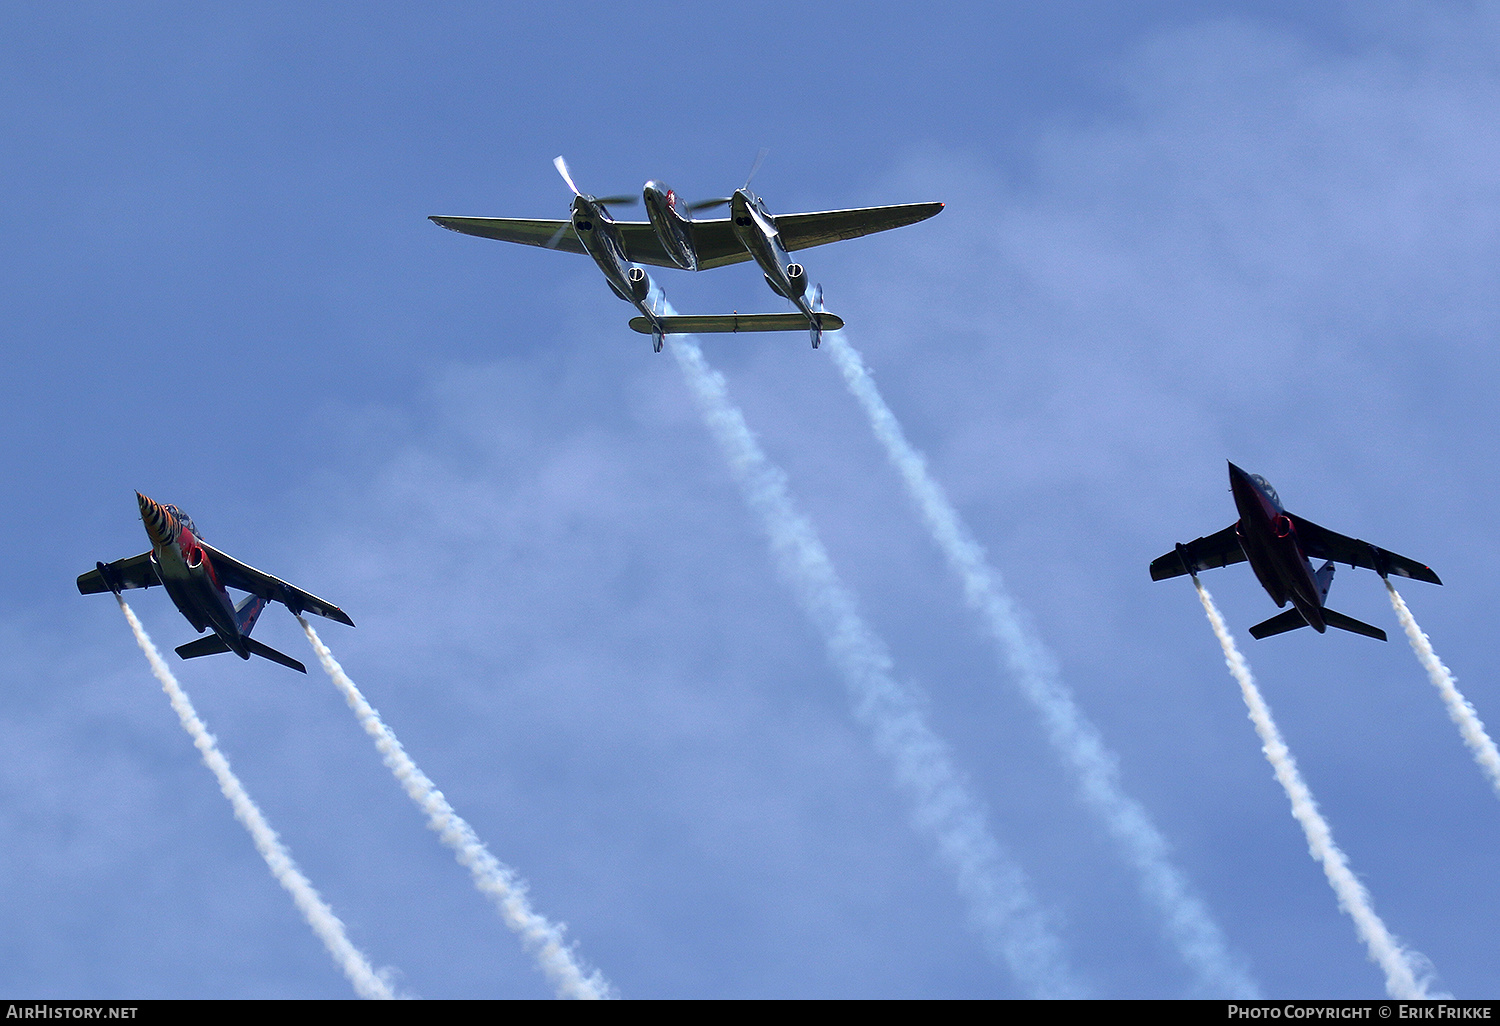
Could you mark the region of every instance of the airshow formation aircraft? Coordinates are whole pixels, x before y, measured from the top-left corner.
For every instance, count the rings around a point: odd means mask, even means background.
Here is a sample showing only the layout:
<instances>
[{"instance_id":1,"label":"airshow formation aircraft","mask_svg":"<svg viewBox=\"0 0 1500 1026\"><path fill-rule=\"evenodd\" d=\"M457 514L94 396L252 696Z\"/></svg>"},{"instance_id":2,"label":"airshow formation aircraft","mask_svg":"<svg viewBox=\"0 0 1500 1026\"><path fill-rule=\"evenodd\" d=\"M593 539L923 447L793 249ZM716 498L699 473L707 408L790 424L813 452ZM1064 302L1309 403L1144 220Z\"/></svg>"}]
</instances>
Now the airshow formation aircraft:
<instances>
[{"instance_id":1,"label":"airshow formation aircraft","mask_svg":"<svg viewBox=\"0 0 1500 1026\"><path fill-rule=\"evenodd\" d=\"M1215 534L1181 545L1150 563L1151 579L1161 580L1248 560L1259 582L1280 607L1291 601L1293 608L1248 629L1257 640L1310 625L1321 634L1330 626L1385 641L1385 631L1328 608L1324 605L1337 562L1375 570L1383 578L1394 575L1441 585L1440 579L1429 567L1366 542L1339 534L1286 511L1273 487L1261 476L1249 474L1232 463L1228 464L1231 487L1240 520ZM1309 558L1325 559L1324 565L1314 573Z\"/></svg>"},{"instance_id":2,"label":"airshow formation aircraft","mask_svg":"<svg viewBox=\"0 0 1500 1026\"><path fill-rule=\"evenodd\" d=\"M296 615L307 611L354 627L352 620L338 607L236 560L205 543L191 519L175 506L160 504L137 492L139 510L153 548L144 553L107 564L97 562L96 569L78 576L78 591L88 594L163 586L180 612L200 634L211 627L213 634L175 649L183 660L230 651L247 660L252 653L305 673L307 668L299 661L250 637L251 630L268 602L282 602ZM236 606L228 594L226 587L250 593Z\"/></svg>"},{"instance_id":3,"label":"airshow formation aircraft","mask_svg":"<svg viewBox=\"0 0 1500 1026\"><path fill-rule=\"evenodd\" d=\"M647 182L642 193L648 221L615 221L607 207L637 203L635 196L594 197L578 190L561 155L553 163L574 195L570 220L431 216L434 223L460 233L592 256L616 295L636 306L641 315L629 321L633 330L652 335L654 351L661 352L665 334L794 330L809 329L813 348L818 348L823 330L838 330L845 322L823 308L821 284L809 290L805 268L790 259L790 252L912 224L931 217L943 209L943 203L924 203L774 216L749 186L766 152L761 151L744 185L732 195L683 206L673 190L656 181ZM641 264L697 271L754 259L760 267L771 290L796 305L798 313L707 315L670 315L663 313L664 297ZM728 205L729 218L694 219L693 212Z\"/></svg>"}]
</instances>

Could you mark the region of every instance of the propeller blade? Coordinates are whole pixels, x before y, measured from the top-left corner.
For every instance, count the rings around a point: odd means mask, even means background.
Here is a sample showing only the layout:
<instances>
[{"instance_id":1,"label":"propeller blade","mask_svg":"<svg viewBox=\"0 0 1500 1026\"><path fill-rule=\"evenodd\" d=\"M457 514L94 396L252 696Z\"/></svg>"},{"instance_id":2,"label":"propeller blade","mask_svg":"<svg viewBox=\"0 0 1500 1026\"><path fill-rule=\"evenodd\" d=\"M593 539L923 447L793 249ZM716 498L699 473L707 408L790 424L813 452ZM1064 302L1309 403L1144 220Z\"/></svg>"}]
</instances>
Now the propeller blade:
<instances>
[{"instance_id":1,"label":"propeller blade","mask_svg":"<svg viewBox=\"0 0 1500 1026\"><path fill-rule=\"evenodd\" d=\"M731 198L726 197L703 200L689 205L685 208L691 212L714 208L727 205L731 203Z\"/></svg>"},{"instance_id":2,"label":"propeller blade","mask_svg":"<svg viewBox=\"0 0 1500 1026\"><path fill-rule=\"evenodd\" d=\"M626 206L637 204L641 202L640 196L627 195L615 196L596 198L595 202L606 205Z\"/></svg>"},{"instance_id":3,"label":"propeller blade","mask_svg":"<svg viewBox=\"0 0 1500 1026\"><path fill-rule=\"evenodd\" d=\"M560 155L553 160L554 165L572 192L576 195L582 195L581 192L574 183L570 175L568 167L564 158Z\"/></svg>"},{"instance_id":4,"label":"propeller blade","mask_svg":"<svg viewBox=\"0 0 1500 1026\"><path fill-rule=\"evenodd\" d=\"M563 237L571 226L571 222L566 222L558 228L544 245L544 249L555 250L560 243Z\"/></svg>"},{"instance_id":5,"label":"propeller blade","mask_svg":"<svg viewBox=\"0 0 1500 1026\"><path fill-rule=\"evenodd\" d=\"M744 189L748 190L749 186L759 169L763 161L770 151L763 146L759 151L745 182Z\"/></svg>"}]
</instances>

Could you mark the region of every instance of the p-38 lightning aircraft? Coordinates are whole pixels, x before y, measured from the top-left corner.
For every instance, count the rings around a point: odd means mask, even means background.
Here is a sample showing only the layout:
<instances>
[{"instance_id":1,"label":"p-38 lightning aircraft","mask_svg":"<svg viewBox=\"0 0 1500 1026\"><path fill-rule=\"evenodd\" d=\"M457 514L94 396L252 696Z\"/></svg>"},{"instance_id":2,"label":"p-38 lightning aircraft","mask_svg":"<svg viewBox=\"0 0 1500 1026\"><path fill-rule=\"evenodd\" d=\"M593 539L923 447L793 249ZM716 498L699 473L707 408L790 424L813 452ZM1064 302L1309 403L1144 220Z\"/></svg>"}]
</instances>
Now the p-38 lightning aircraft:
<instances>
[{"instance_id":1,"label":"p-38 lightning aircraft","mask_svg":"<svg viewBox=\"0 0 1500 1026\"><path fill-rule=\"evenodd\" d=\"M282 602L295 614L310 612L354 627L352 620L337 606L238 561L205 543L190 518L175 506L160 504L137 492L140 514L153 548L145 553L106 564L97 562L96 569L80 575L76 583L82 595L163 585L174 604L199 633L211 628L214 634L175 649L183 660L230 651L247 660L253 653L306 674L303 663L250 637L250 632L268 601ZM250 593L236 607L225 588L232 588Z\"/></svg>"},{"instance_id":2,"label":"p-38 lightning aircraft","mask_svg":"<svg viewBox=\"0 0 1500 1026\"><path fill-rule=\"evenodd\" d=\"M1375 570L1382 578L1394 575L1441 585L1440 579L1429 567L1366 542L1338 534L1286 511L1272 486L1263 478L1229 463L1231 488L1240 517L1238 523L1209 536L1181 545L1150 563L1151 579L1161 580L1248 560L1259 582L1280 607L1291 601L1293 608L1248 629L1257 640L1309 625L1322 634L1330 626L1385 641L1385 631L1328 608L1324 605L1337 562ZM1324 565L1314 573L1308 558L1325 559Z\"/></svg>"},{"instance_id":3,"label":"p-38 lightning aircraft","mask_svg":"<svg viewBox=\"0 0 1500 1026\"><path fill-rule=\"evenodd\" d=\"M643 315L630 320L632 329L653 335L654 347L659 353L664 333L809 330L815 349L824 330L839 330L844 320L823 309L821 285L814 287L810 299L805 269L790 259L790 252L904 226L932 217L944 208L940 202L772 216L762 199L749 191L749 181L732 196L681 206L675 192L656 181L646 183L643 196L649 220L642 222L618 222L610 218L603 205L634 203L634 197L611 197L601 201L583 195L574 186L562 156L553 161L575 194L572 221L436 216L429 218L439 225L464 234L592 255L617 294L634 303ZM753 259L759 264L771 289L798 307L797 314L666 315L646 302L653 285L641 264L698 271ZM731 217L699 220L690 216L694 211L728 204ZM760 167L759 157L749 177Z\"/></svg>"}]
</instances>

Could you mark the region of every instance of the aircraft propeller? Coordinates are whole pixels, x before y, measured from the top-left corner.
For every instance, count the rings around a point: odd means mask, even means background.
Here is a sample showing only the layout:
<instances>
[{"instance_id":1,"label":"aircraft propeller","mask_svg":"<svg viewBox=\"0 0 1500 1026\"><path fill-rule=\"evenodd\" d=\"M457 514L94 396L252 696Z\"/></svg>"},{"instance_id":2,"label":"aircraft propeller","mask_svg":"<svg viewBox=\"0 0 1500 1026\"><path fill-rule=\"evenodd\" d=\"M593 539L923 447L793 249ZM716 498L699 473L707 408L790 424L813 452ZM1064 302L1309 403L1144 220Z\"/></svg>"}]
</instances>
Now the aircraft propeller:
<instances>
[{"instance_id":1,"label":"aircraft propeller","mask_svg":"<svg viewBox=\"0 0 1500 1026\"><path fill-rule=\"evenodd\" d=\"M553 161L555 167L574 195L588 200L595 204L602 206L614 205L619 206L633 205L640 202L640 198L632 195L624 195L604 197L595 197L582 193L573 181L567 164L563 156L559 155ZM556 249L571 225L564 223L543 246L548 249Z\"/></svg>"},{"instance_id":2,"label":"aircraft propeller","mask_svg":"<svg viewBox=\"0 0 1500 1026\"><path fill-rule=\"evenodd\" d=\"M560 155L553 162L559 173L574 194L600 205L632 205L640 202L640 197L632 195L622 195L603 197L595 197L582 193L575 184L571 176L565 159Z\"/></svg>"},{"instance_id":3,"label":"aircraft propeller","mask_svg":"<svg viewBox=\"0 0 1500 1026\"><path fill-rule=\"evenodd\" d=\"M688 211L693 212L727 205L732 202L732 197L720 197L700 201L686 206ZM761 147L746 179L741 191L747 191L752 181L769 152L768 148Z\"/></svg>"}]
</instances>

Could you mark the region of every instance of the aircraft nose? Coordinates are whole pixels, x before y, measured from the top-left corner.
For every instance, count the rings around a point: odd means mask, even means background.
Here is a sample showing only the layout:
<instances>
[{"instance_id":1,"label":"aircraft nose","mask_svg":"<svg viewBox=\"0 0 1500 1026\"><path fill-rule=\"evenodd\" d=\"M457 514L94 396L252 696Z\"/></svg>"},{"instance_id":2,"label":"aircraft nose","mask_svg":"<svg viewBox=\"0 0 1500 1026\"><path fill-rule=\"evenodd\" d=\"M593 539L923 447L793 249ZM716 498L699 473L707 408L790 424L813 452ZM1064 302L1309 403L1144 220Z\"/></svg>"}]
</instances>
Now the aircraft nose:
<instances>
[{"instance_id":1,"label":"aircraft nose","mask_svg":"<svg viewBox=\"0 0 1500 1026\"><path fill-rule=\"evenodd\" d=\"M174 525L172 516L158 503L141 493L137 492L138 503L143 523L154 546L170 544L174 533Z\"/></svg>"}]
</instances>

